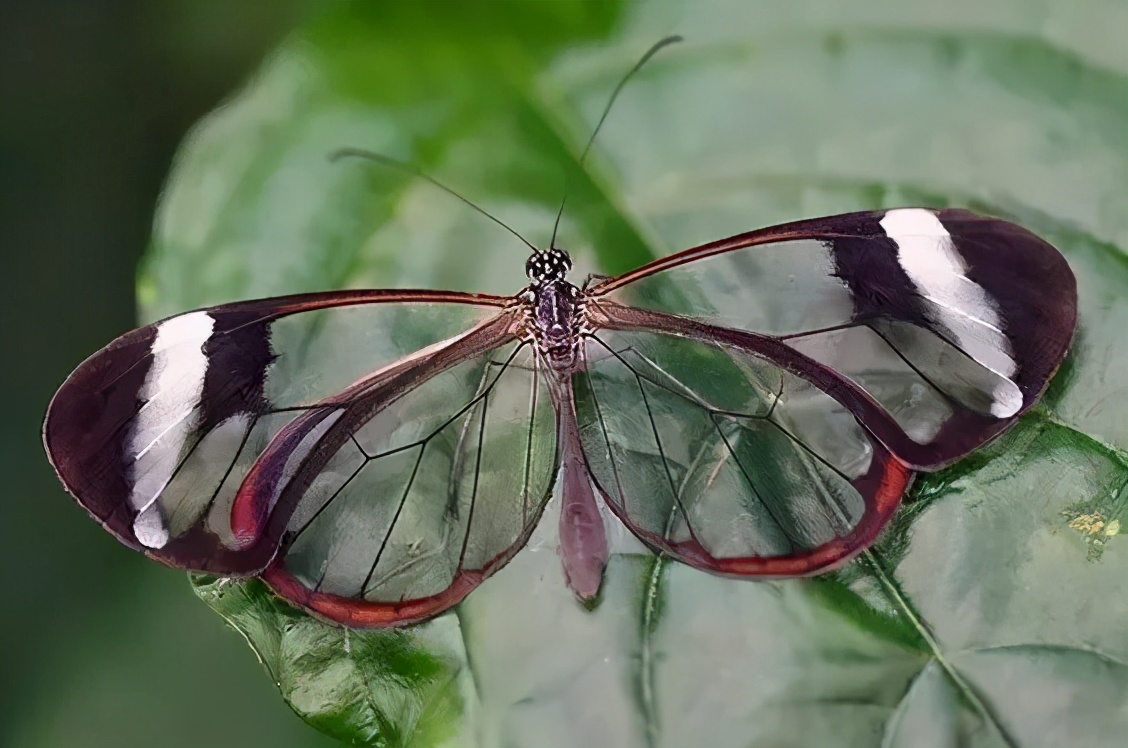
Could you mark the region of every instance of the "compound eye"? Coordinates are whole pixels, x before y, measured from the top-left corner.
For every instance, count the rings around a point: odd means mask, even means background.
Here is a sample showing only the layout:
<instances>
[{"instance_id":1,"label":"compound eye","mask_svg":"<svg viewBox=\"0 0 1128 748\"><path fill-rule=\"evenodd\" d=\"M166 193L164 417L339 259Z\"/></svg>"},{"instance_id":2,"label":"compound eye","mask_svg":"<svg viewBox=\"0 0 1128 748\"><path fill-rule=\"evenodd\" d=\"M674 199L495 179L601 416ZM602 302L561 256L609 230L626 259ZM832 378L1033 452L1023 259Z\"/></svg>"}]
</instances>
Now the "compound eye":
<instances>
[{"instance_id":1,"label":"compound eye","mask_svg":"<svg viewBox=\"0 0 1128 748\"><path fill-rule=\"evenodd\" d=\"M526 262L526 275L531 279L535 279L542 273L544 268L540 254L536 254L529 257Z\"/></svg>"},{"instance_id":2,"label":"compound eye","mask_svg":"<svg viewBox=\"0 0 1128 748\"><path fill-rule=\"evenodd\" d=\"M572 264L570 257L564 250L553 250L544 256L544 266L554 279L563 279L571 268Z\"/></svg>"}]
</instances>

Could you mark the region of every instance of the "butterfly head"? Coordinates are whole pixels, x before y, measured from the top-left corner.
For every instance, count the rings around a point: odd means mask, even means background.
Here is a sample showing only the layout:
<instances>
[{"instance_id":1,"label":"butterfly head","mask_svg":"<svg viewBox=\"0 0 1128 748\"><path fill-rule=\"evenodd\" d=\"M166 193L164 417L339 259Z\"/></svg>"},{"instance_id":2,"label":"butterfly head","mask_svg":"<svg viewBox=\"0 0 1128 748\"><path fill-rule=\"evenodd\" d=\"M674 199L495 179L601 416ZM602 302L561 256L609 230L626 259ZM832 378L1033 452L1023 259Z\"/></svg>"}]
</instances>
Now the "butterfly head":
<instances>
[{"instance_id":1,"label":"butterfly head","mask_svg":"<svg viewBox=\"0 0 1128 748\"><path fill-rule=\"evenodd\" d=\"M554 248L535 253L529 257L526 263L526 272L533 285L539 285L562 281L573 266L569 254L563 250Z\"/></svg>"}]
</instances>

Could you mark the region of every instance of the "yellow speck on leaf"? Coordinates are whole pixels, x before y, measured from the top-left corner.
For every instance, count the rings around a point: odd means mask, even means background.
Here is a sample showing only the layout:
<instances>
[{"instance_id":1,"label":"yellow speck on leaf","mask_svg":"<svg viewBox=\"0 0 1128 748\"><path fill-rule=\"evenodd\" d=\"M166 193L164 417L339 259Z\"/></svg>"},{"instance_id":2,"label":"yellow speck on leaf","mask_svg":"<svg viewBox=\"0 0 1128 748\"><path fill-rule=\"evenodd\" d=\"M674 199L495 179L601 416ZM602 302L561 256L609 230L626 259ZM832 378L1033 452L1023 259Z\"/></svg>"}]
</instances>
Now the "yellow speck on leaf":
<instances>
[{"instance_id":1,"label":"yellow speck on leaf","mask_svg":"<svg viewBox=\"0 0 1128 748\"><path fill-rule=\"evenodd\" d=\"M1068 524L1070 528L1087 535L1093 536L1098 534L1105 526L1104 518L1098 513L1080 515L1071 520Z\"/></svg>"},{"instance_id":2,"label":"yellow speck on leaf","mask_svg":"<svg viewBox=\"0 0 1128 748\"><path fill-rule=\"evenodd\" d=\"M1087 558L1091 561L1097 561L1101 559L1104 547L1110 539L1121 533L1121 523L1120 518L1109 520L1099 511L1087 513L1075 514L1076 510L1070 511L1062 511L1061 515L1068 519L1067 526L1081 535L1084 542L1088 549Z\"/></svg>"}]
</instances>

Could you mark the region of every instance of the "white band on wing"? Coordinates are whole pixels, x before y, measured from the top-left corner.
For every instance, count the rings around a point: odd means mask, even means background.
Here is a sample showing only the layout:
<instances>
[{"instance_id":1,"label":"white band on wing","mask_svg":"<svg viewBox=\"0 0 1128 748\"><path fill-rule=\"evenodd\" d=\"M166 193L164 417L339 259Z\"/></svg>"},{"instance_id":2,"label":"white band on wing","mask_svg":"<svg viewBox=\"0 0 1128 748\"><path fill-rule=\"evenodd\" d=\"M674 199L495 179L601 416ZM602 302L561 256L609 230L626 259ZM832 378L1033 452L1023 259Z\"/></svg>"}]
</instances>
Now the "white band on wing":
<instances>
[{"instance_id":1,"label":"white band on wing","mask_svg":"<svg viewBox=\"0 0 1128 748\"><path fill-rule=\"evenodd\" d=\"M200 311L174 317L159 324L151 350L153 361L137 397L144 403L132 421L127 454L133 461L130 472L132 487L129 504L139 512L134 524L134 534L143 545L153 548L163 547L169 540L168 528L156 500L173 476L180 461L185 442L197 427L208 364L203 347L213 333L215 321L207 312Z\"/></svg>"},{"instance_id":2,"label":"white band on wing","mask_svg":"<svg viewBox=\"0 0 1128 748\"><path fill-rule=\"evenodd\" d=\"M978 363L1003 378L993 389L990 412L999 419L1014 415L1023 405L1022 393L1012 379L1017 369L1011 342L1004 332L998 307L985 289L967 277L967 265L952 241L951 235L932 211L916 208L889 210L879 222L889 238L897 244L899 263L925 300L931 302L932 321L954 338L953 342Z\"/></svg>"}]
</instances>

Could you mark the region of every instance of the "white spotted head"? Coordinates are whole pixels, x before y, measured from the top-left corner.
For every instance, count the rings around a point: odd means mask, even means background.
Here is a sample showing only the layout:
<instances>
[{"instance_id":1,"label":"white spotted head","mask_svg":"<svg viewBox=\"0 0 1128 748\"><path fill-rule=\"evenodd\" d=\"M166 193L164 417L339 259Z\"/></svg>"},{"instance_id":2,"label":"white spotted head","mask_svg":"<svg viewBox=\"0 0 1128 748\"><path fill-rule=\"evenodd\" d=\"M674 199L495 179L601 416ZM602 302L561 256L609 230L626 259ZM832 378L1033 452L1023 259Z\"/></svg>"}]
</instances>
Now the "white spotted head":
<instances>
[{"instance_id":1,"label":"white spotted head","mask_svg":"<svg viewBox=\"0 0 1128 748\"><path fill-rule=\"evenodd\" d=\"M558 282L563 280L572 267L572 262L568 253L559 249L554 248L532 254L526 262L526 272L533 285L539 285L547 283Z\"/></svg>"}]
</instances>

